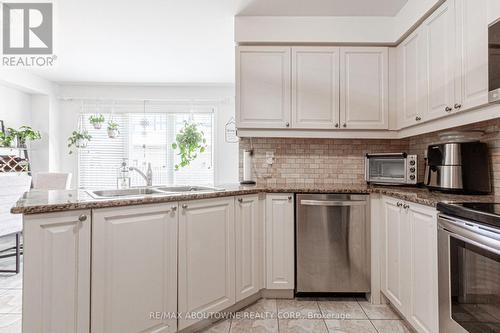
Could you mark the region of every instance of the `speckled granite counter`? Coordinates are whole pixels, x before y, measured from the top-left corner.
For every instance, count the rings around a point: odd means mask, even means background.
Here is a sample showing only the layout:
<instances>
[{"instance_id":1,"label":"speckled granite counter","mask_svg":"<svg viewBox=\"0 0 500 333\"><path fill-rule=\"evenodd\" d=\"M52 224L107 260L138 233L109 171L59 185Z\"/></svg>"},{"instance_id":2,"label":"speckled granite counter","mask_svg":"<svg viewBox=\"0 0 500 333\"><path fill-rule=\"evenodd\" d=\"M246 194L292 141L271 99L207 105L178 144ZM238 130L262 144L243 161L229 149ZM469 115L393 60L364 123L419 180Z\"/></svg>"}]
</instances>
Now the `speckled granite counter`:
<instances>
[{"instance_id":1,"label":"speckled granite counter","mask_svg":"<svg viewBox=\"0 0 500 333\"><path fill-rule=\"evenodd\" d=\"M261 193L357 193L366 194L377 193L420 204L434 206L439 202L492 202L496 199L492 196L462 195L445 194L437 192L431 192L426 189L406 187L389 187L361 185L337 185L316 187L312 186L281 186L271 187L253 186L223 185L224 191L210 191L191 193L167 194L156 194L133 197L126 197L110 199L95 199L84 190L67 190L45 191L34 190L26 193L10 211L16 214L34 214L83 209L92 209L158 203L214 198Z\"/></svg>"}]
</instances>

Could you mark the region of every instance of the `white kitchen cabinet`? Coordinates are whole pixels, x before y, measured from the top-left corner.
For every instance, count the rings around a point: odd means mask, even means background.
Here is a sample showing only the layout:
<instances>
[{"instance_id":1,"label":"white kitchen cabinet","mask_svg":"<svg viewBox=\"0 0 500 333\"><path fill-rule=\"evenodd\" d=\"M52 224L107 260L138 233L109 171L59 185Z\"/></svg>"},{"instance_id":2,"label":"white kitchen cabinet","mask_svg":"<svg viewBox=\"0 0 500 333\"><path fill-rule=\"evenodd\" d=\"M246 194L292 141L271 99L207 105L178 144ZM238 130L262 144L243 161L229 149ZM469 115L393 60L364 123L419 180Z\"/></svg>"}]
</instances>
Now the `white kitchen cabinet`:
<instances>
[{"instance_id":1,"label":"white kitchen cabinet","mask_svg":"<svg viewBox=\"0 0 500 333\"><path fill-rule=\"evenodd\" d=\"M235 272L236 302L240 301L259 292L262 287L261 273L263 268L262 227L262 220L260 216L259 199L259 195L251 195L247 196L240 196L235 198L235 245L236 251L235 262L236 274Z\"/></svg>"},{"instance_id":2,"label":"white kitchen cabinet","mask_svg":"<svg viewBox=\"0 0 500 333\"><path fill-rule=\"evenodd\" d=\"M339 53L340 47L292 47L292 128L328 129L339 128L340 104L339 70L340 62Z\"/></svg>"},{"instance_id":3,"label":"white kitchen cabinet","mask_svg":"<svg viewBox=\"0 0 500 333\"><path fill-rule=\"evenodd\" d=\"M428 333L438 333L438 296L437 249L437 211L432 208L384 196L381 242L382 246L381 253L381 277L382 291L389 300L405 317L417 332Z\"/></svg>"},{"instance_id":4,"label":"white kitchen cabinet","mask_svg":"<svg viewBox=\"0 0 500 333\"><path fill-rule=\"evenodd\" d=\"M455 0L448 0L442 5L423 23L423 27L426 38L427 67L425 73L428 73L426 94L428 95L428 105L423 116L424 120L426 121L441 117L452 111L456 100L455 95L455 88L454 84L455 80L455 32L456 28L455 19Z\"/></svg>"},{"instance_id":5,"label":"white kitchen cabinet","mask_svg":"<svg viewBox=\"0 0 500 333\"><path fill-rule=\"evenodd\" d=\"M467 0L455 0L456 4L456 18L457 26L456 35L457 57L456 80L455 84L456 88L456 100L453 105L454 111L470 109L488 103L488 93L489 89L488 82L488 6L487 1Z\"/></svg>"},{"instance_id":6,"label":"white kitchen cabinet","mask_svg":"<svg viewBox=\"0 0 500 333\"><path fill-rule=\"evenodd\" d=\"M295 285L294 278L294 201L293 194L268 194L266 197L266 271L267 278L266 285L266 289L278 289L293 290Z\"/></svg>"},{"instance_id":7,"label":"white kitchen cabinet","mask_svg":"<svg viewBox=\"0 0 500 333\"><path fill-rule=\"evenodd\" d=\"M179 227L178 292L178 309L182 314L195 313L200 314L220 311L235 304L235 231L234 226L235 218L233 197L221 198L183 202L180 206ZM178 322L179 329L183 329L201 320L196 318L181 318Z\"/></svg>"},{"instance_id":8,"label":"white kitchen cabinet","mask_svg":"<svg viewBox=\"0 0 500 333\"><path fill-rule=\"evenodd\" d=\"M177 312L177 225L178 221L177 203L136 206L93 210L92 263L92 281L91 332L96 333L132 333L147 332L164 333L176 332L176 319L164 317L160 319L150 315L155 312L168 314Z\"/></svg>"},{"instance_id":9,"label":"white kitchen cabinet","mask_svg":"<svg viewBox=\"0 0 500 333\"><path fill-rule=\"evenodd\" d=\"M408 314L410 323L415 327L418 332L430 333L439 331L438 314L438 278L437 255L437 212L433 209L410 203L407 203L408 208L406 212L410 231L409 230L410 240L409 244L410 250L410 300Z\"/></svg>"},{"instance_id":10,"label":"white kitchen cabinet","mask_svg":"<svg viewBox=\"0 0 500 333\"><path fill-rule=\"evenodd\" d=\"M353 129L388 129L388 48L384 47L341 47L340 52L340 119L342 128Z\"/></svg>"},{"instance_id":11,"label":"white kitchen cabinet","mask_svg":"<svg viewBox=\"0 0 500 333\"><path fill-rule=\"evenodd\" d=\"M290 94L291 90L290 79L291 75L290 60L290 47L268 46L239 46L236 50L236 120L238 128L286 128L290 126Z\"/></svg>"},{"instance_id":12,"label":"white kitchen cabinet","mask_svg":"<svg viewBox=\"0 0 500 333\"><path fill-rule=\"evenodd\" d=\"M423 112L427 106L427 94L425 85L427 80L426 69L427 65L426 44L426 37L422 28L418 28L398 46L397 54L398 60L397 88L398 121L399 127L405 127L413 125L422 120Z\"/></svg>"},{"instance_id":13,"label":"white kitchen cabinet","mask_svg":"<svg viewBox=\"0 0 500 333\"><path fill-rule=\"evenodd\" d=\"M409 287L409 283L408 279L409 273L407 241L409 227L401 206L401 201L391 198L383 198L382 240L382 248L381 252L382 256L382 290L393 305L402 313L406 312Z\"/></svg>"},{"instance_id":14,"label":"white kitchen cabinet","mask_svg":"<svg viewBox=\"0 0 500 333\"><path fill-rule=\"evenodd\" d=\"M23 332L52 333L88 333L90 320L90 288L91 222L90 210L24 216L24 231Z\"/></svg>"}]
</instances>

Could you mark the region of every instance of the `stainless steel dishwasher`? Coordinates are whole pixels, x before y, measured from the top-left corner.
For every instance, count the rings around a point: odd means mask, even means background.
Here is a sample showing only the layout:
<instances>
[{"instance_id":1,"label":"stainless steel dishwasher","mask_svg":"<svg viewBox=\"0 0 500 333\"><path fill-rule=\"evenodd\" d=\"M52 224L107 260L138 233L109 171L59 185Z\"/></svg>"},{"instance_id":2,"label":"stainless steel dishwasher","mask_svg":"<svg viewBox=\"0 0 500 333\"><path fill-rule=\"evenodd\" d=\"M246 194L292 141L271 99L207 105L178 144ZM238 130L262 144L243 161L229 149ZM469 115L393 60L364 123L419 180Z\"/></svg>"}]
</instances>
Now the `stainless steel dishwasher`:
<instances>
[{"instance_id":1,"label":"stainless steel dishwasher","mask_svg":"<svg viewBox=\"0 0 500 333\"><path fill-rule=\"evenodd\" d=\"M296 293L364 293L370 291L370 250L369 199L368 195L338 194L298 194L296 202L296 274L297 280Z\"/></svg>"}]
</instances>

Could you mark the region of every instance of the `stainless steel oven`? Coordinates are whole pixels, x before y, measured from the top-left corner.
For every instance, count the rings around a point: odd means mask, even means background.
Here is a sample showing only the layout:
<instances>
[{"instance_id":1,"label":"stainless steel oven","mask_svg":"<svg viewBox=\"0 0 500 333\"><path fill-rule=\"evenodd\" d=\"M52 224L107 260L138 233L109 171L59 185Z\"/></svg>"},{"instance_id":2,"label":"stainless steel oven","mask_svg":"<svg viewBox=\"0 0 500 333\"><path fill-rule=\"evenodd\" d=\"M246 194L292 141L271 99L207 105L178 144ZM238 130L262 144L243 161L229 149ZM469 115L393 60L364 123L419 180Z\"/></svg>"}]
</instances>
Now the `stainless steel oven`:
<instances>
[{"instance_id":1,"label":"stainless steel oven","mask_svg":"<svg viewBox=\"0 0 500 333\"><path fill-rule=\"evenodd\" d=\"M500 332L500 233L499 228L470 220L440 213L438 221L438 248L439 298L439 319L440 333L481 332Z\"/></svg>"},{"instance_id":2,"label":"stainless steel oven","mask_svg":"<svg viewBox=\"0 0 500 333\"><path fill-rule=\"evenodd\" d=\"M489 27L488 48L489 56L489 103L500 103L500 20Z\"/></svg>"},{"instance_id":3,"label":"stainless steel oven","mask_svg":"<svg viewBox=\"0 0 500 333\"><path fill-rule=\"evenodd\" d=\"M392 185L400 185L417 184L417 155L409 155L405 153L379 153L377 154L367 154L365 160L365 179L369 184Z\"/></svg>"}]
</instances>

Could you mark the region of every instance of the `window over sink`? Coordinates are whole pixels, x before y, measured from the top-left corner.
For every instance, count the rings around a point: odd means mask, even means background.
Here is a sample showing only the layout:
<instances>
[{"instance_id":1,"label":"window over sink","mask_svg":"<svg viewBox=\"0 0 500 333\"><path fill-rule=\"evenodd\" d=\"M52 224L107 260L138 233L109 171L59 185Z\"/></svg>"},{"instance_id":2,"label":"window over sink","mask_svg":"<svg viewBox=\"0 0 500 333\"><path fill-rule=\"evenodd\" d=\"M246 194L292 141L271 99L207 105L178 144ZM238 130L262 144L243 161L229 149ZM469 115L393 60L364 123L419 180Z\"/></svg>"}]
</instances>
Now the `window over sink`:
<instances>
[{"instance_id":1,"label":"window over sink","mask_svg":"<svg viewBox=\"0 0 500 333\"><path fill-rule=\"evenodd\" d=\"M80 188L89 189L111 189L117 187L117 177L122 163L126 161L129 166L135 167L146 173L149 163L151 163L153 174L153 185L177 184L196 185L209 185L214 183L214 108L207 106L179 105L169 105L162 103L150 103L144 108L143 103L126 103L107 105L98 104L84 106L79 120L84 128L92 137L87 147L78 150L78 184ZM184 126L185 122L194 122L203 133L206 140L206 150L187 166L176 171L174 166L180 162L178 151L171 148L177 134ZM89 116L103 114L105 121L100 129L95 129L89 121ZM145 185L145 181L136 171L130 171L131 186L140 186ZM109 120L118 124L119 135L115 138L109 138L107 128Z\"/></svg>"}]
</instances>

